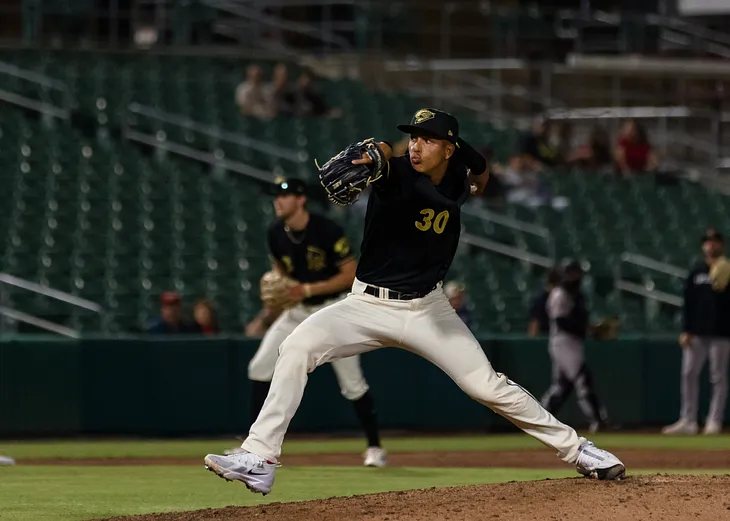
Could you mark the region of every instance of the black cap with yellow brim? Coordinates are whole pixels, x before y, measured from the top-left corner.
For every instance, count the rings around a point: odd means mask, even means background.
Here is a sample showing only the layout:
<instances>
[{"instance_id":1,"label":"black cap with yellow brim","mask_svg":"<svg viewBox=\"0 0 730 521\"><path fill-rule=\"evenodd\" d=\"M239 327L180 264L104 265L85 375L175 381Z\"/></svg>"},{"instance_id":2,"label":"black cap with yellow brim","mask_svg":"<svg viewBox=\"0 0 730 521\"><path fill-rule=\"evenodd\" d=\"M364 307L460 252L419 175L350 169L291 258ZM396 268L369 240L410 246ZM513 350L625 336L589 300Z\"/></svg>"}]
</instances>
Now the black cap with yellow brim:
<instances>
[{"instance_id":1,"label":"black cap with yellow brim","mask_svg":"<svg viewBox=\"0 0 730 521\"><path fill-rule=\"evenodd\" d=\"M455 145L457 149L456 153L460 156L466 166L470 169L472 174L477 175L482 174L487 169L487 163L484 157L463 139L459 137L459 122L453 115L437 109L423 108L415 113L410 124L397 125L397 129L408 134L422 134L445 140Z\"/></svg>"}]
</instances>

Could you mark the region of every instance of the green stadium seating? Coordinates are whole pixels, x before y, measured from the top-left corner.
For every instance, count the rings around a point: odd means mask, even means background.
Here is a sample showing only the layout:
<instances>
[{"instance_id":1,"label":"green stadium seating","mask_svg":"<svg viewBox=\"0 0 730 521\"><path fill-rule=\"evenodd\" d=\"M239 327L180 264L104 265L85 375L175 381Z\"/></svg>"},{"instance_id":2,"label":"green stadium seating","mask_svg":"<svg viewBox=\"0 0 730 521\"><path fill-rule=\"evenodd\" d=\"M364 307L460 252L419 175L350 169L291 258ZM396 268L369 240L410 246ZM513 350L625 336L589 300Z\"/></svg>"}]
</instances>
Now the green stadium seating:
<instances>
[{"instance_id":1,"label":"green stadium seating","mask_svg":"<svg viewBox=\"0 0 730 521\"><path fill-rule=\"evenodd\" d=\"M257 283L268 264L263 234L272 217L271 203L259 184L235 174L218 176L199 164L172 155L148 154L145 148L115 137L123 124L202 150L222 150L227 157L276 174L295 175L314 181L313 158L324 161L348 143L371 135L394 141L401 138L394 125L408 119L420 102L400 94L375 92L355 80L321 81L319 87L327 99L345 113L342 119L284 118L263 122L240 115L232 100L235 87L244 76L246 64L234 59L81 52L0 51L0 59L66 81L77 103L76 113L92 121L97 133L81 127L75 119L64 123L39 120L14 107L0 104L0 176L6 188L0 194L6 212L0 213L0 231L6 239L1 263L4 271L94 300L108 310L106 322L112 332L140 329L156 313L158 293L172 288L181 292L189 305L195 297L207 296L218 302L223 329L237 332L258 310ZM623 251L630 251L686 267L697 251L697 237L705 226L730 227L729 199L690 182L659 186L652 178L616 179L589 172L556 172L544 174L552 194L566 196L571 204L563 211L507 205L497 211L553 230L557 258L581 258L592 264L588 290L595 315L618 314L629 331L645 328L643 302L626 296L620 298L605 287ZM527 263L465 246L455 259L450 278L466 281L474 309L475 333L525 331L529 300L542 284L543 270ZM132 101L299 151L307 160L300 164L128 113L127 108ZM467 114L459 114L465 136L477 146L491 143L496 159L505 160L516 143L517 131L479 123ZM549 253L543 239L464 215L465 230L539 254ZM356 243L362 232L362 207L345 209L321 207L344 224ZM50 92L0 74L0 87L51 101ZM19 309L50 311L45 300L13 291L9 294ZM69 319L73 325L94 331L99 321L75 310ZM644 280L675 294L681 289L676 279L655 276ZM657 328L677 329L676 310L668 309L655 319ZM626 271L638 280L646 273Z\"/></svg>"}]
</instances>

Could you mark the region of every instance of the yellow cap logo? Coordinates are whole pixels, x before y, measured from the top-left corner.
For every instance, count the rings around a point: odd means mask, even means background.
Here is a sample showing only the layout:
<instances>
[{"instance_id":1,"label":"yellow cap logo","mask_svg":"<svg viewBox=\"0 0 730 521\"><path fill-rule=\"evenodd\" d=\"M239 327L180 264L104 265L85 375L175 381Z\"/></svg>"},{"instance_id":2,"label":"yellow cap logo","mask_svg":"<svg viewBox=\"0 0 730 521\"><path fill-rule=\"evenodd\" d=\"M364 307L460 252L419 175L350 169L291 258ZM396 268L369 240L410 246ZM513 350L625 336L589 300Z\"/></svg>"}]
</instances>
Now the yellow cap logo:
<instances>
[{"instance_id":1,"label":"yellow cap logo","mask_svg":"<svg viewBox=\"0 0 730 521\"><path fill-rule=\"evenodd\" d=\"M415 123L419 124L423 122L434 118L436 114L432 111L427 109L422 109L415 113L414 119Z\"/></svg>"},{"instance_id":2,"label":"yellow cap logo","mask_svg":"<svg viewBox=\"0 0 730 521\"><path fill-rule=\"evenodd\" d=\"M453 136L453 134L451 130L448 131L448 136Z\"/></svg>"}]
</instances>

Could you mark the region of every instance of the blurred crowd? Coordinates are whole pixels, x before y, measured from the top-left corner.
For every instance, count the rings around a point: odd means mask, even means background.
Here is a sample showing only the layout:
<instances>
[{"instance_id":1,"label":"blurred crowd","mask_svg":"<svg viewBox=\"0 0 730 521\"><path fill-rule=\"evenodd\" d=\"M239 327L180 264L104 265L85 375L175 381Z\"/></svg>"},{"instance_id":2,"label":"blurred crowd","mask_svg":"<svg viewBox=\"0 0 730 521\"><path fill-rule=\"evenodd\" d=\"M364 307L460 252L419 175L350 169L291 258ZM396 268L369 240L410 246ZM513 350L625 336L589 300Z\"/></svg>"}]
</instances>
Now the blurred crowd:
<instances>
[{"instance_id":1,"label":"blurred crowd","mask_svg":"<svg viewBox=\"0 0 730 521\"><path fill-rule=\"evenodd\" d=\"M287 64L279 63L274 68L270 79L265 81L262 67L254 63L248 67L246 79L238 85L235 94L235 101L240 111L244 115L266 120L279 116L307 116L337 118L341 116L341 109L331 108L322 95L315 90L314 83L315 79L312 73L306 70L302 71L293 85L290 81Z\"/></svg>"},{"instance_id":2,"label":"blurred crowd","mask_svg":"<svg viewBox=\"0 0 730 521\"><path fill-rule=\"evenodd\" d=\"M567 199L551 193L546 176L567 169L577 169L592 174L614 175L625 178L657 171L659 167L658 157L643 125L634 119L625 120L613 142L608 131L601 125L593 126L584 142L574 146L572 125L566 121L554 121L538 117L530 131L521 137L517 146L504 163L493 160L491 146L482 147L481 152L491 163L492 175L484 196L489 199L500 199L506 202L530 207L551 206L556 209L562 209L570 203Z\"/></svg>"}]
</instances>

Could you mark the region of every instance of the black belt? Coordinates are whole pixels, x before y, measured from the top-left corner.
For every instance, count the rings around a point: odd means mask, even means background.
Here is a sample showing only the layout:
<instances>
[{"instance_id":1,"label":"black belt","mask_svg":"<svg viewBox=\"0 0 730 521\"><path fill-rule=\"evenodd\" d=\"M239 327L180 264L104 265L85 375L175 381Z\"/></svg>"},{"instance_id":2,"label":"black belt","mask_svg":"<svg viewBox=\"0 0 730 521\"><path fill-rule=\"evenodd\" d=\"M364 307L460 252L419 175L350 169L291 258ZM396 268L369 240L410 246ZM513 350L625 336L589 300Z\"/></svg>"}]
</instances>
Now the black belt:
<instances>
[{"instance_id":1,"label":"black belt","mask_svg":"<svg viewBox=\"0 0 730 521\"><path fill-rule=\"evenodd\" d=\"M383 288L384 297L381 297L381 288L370 285L365 286L364 293L380 298L395 300L411 300L424 297L438 286L436 286L425 292L412 292L408 293L400 292Z\"/></svg>"}]
</instances>

